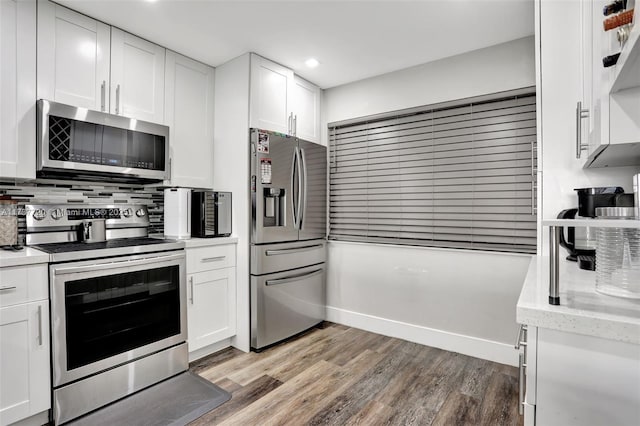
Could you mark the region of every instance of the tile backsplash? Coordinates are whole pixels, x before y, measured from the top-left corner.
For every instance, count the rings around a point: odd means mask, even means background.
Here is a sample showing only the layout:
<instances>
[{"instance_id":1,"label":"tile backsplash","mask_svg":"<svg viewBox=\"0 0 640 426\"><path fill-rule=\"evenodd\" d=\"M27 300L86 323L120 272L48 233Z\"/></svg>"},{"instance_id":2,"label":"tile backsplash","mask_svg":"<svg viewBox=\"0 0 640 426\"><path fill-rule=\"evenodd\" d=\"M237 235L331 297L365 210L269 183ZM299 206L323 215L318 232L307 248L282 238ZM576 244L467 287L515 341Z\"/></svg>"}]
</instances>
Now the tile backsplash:
<instances>
[{"instance_id":1,"label":"tile backsplash","mask_svg":"<svg viewBox=\"0 0 640 426\"><path fill-rule=\"evenodd\" d=\"M135 184L89 182L46 179L38 179L34 181L20 183L6 182L0 181L0 196L7 197L17 201L19 207L29 204L56 204L71 203L94 204L116 204L147 205L151 226L149 233L163 233L164 197L162 187L147 186ZM18 217L18 243L24 243L24 235L26 227L24 217Z\"/></svg>"}]
</instances>

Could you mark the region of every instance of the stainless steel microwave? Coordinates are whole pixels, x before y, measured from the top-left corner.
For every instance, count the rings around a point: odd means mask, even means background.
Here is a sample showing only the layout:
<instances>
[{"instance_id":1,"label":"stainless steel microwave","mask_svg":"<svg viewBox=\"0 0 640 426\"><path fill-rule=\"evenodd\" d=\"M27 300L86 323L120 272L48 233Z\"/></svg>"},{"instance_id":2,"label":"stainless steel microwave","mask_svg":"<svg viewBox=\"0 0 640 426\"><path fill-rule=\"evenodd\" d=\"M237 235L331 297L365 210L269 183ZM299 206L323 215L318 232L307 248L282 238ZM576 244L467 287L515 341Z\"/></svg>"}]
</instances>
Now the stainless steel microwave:
<instances>
[{"instance_id":1,"label":"stainless steel microwave","mask_svg":"<svg viewBox=\"0 0 640 426\"><path fill-rule=\"evenodd\" d=\"M38 120L37 169L39 176L58 175L63 174L69 176L117 176L127 179L162 180L170 178L169 161L169 127L162 125L45 100L38 100L37 105Z\"/></svg>"}]
</instances>

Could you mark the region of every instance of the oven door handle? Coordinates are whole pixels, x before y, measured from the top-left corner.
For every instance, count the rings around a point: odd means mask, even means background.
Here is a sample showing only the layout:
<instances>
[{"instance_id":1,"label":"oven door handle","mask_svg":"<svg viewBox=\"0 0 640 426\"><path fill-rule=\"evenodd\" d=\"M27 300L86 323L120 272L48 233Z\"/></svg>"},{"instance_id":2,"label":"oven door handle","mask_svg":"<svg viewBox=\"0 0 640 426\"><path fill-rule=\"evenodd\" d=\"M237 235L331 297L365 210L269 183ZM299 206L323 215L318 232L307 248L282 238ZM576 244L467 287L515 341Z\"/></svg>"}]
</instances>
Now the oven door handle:
<instances>
[{"instance_id":1,"label":"oven door handle","mask_svg":"<svg viewBox=\"0 0 640 426\"><path fill-rule=\"evenodd\" d=\"M184 252L179 254L149 257L127 260L122 260L104 263L82 266L73 267L55 268L53 270L54 275L61 275L77 273L97 271L106 269L119 268L164 262L183 259L185 258Z\"/></svg>"}]
</instances>

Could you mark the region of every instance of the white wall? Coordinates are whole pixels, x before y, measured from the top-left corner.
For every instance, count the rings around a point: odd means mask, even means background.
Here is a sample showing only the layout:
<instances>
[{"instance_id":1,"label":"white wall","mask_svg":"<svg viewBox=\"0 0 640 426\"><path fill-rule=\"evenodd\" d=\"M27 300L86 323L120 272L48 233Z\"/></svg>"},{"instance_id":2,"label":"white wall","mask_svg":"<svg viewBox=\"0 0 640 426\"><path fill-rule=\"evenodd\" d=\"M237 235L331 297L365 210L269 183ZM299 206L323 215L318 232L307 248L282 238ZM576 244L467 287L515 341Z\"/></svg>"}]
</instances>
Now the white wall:
<instances>
[{"instance_id":1,"label":"white wall","mask_svg":"<svg viewBox=\"0 0 640 426\"><path fill-rule=\"evenodd\" d=\"M468 251L331 242L329 246L328 319L366 329L513 365L517 364L517 354L511 345L516 336L515 307L531 256L524 256ZM535 86L534 37L529 37L326 90L324 94L323 126L325 144L327 123L408 108Z\"/></svg>"},{"instance_id":2,"label":"white wall","mask_svg":"<svg viewBox=\"0 0 640 426\"><path fill-rule=\"evenodd\" d=\"M392 335L425 344L509 364L515 364L517 355L512 346L517 329L515 308L531 257L527 255L474 252L463 250L439 249L342 242L329 242L328 280L327 281L328 319L334 321Z\"/></svg>"},{"instance_id":3,"label":"white wall","mask_svg":"<svg viewBox=\"0 0 640 426\"><path fill-rule=\"evenodd\" d=\"M216 68L215 85L215 116L214 143L214 189L222 191L231 191L233 206L232 231L238 238L236 263L237 301L237 334L231 341L232 345L244 351L249 351L250 346L249 311L249 247L250 243L249 224L249 107L249 85L250 55L246 54Z\"/></svg>"},{"instance_id":4,"label":"white wall","mask_svg":"<svg viewBox=\"0 0 640 426\"><path fill-rule=\"evenodd\" d=\"M326 90L325 95L327 123L391 111L477 96L535 85L534 36L506 43L447 58Z\"/></svg>"}]
</instances>

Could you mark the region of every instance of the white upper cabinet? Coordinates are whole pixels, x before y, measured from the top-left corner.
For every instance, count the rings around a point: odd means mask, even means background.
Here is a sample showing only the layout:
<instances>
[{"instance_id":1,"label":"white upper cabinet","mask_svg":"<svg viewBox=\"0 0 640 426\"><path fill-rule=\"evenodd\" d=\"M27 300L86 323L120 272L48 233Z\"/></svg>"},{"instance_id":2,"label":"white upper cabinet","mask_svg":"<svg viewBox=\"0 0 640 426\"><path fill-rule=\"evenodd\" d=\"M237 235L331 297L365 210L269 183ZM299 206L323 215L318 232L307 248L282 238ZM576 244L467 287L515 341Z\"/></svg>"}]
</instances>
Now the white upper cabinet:
<instances>
[{"instance_id":1,"label":"white upper cabinet","mask_svg":"<svg viewBox=\"0 0 640 426\"><path fill-rule=\"evenodd\" d=\"M166 58L165 99L165 122L170 128L171 170L171 181L164 181L166 185L211 189L213 185L213 153L214 87L214 69L171 51L167 51Z\"/></svg>"},{"instance_id":2,"label":"white upper cabinet","mask_svg":"<svg viewBox=\"0 0 640 426\"><path fill-rule=\"evenodd\" d=\"M38 2L38 36L37 49L38 61L37 96L40 98L100 111L109 111L109 100L110 26L50 2Z\"/></svg>"},{"instance_id":3,"label":"white upper cabinet","mask_svg":"<svg viewBox=\"0 0 640 426\"><path fill-rule=\"evenodd\" d=\"M294 76L294 95L293 100L294 124L294 134L299 138L316 143L320 143L320 88L297 76Z\"/></svg>"},{"instance_id":4,"label":"white upper cabinet","mask_svg":"<svg viewBox=\"0 0 640 426\"><path fill-rule=\"evenodd\" d=\"M134 36L116 28L111 28L111 81L110 94L112 102L110 110L112 113L147 121L159 123L164 123L164 89L165 67L165 49L159 46Z\"/></svg>"},{"instance_id":5,"label":"white upper cabinet","mask_svg":"<svg viewBox=\"0 0 640 426\"><path fill-rule=\"evenodd\" d=\"M292 109L294 85L294 76L293 71L252 53L251 58L250 110L250 127L263 129L292 135L292 128L293 116Z\"/></svg>"},{"instance_id":6,"label":"white upper cabinet","mask_svg":"<svg viewBox=\"0 0 640 426\"><path fill-rule=\"evenodd\" d=\"M48 1L40 1L38 5L38 31L37 54L38 62L37 97L66 104L158 123L164 123L164 107L165 49L152 43Z\"/></svg>"},{"instance_id":7,"label":"white upper cabinet","mask_svg":"<svg viewBox=\"0 0 640 426\"><path fill-rule=\"evenodd\" d=\"M0 87L0 177L14 179L31 179L35 178L36 96L36 0L0 0Z\"/></svg>"}]
</instances>

